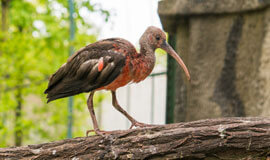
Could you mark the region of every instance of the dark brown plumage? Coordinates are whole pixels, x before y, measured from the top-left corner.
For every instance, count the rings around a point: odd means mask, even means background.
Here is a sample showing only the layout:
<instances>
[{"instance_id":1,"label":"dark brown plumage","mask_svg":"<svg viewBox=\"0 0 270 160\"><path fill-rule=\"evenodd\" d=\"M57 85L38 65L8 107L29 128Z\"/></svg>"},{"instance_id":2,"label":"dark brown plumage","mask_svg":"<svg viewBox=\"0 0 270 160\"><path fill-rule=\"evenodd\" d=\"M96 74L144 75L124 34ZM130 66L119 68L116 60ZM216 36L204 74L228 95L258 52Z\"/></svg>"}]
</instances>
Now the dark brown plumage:
<instances>
[{"instance_id":1,"label":"dark brown plumage","mask_svg":"<svg viewBox=\"0 0 270 160\"><path fill-rule=\"evenodd\" d=\"M116 89L125 85L131 82L137 83L145 79L151 72L155 63L155 55L154 53L156 48L161 48L174 57L183 68L189 80L190 78L188 71L181 59L170 46L166 43L166 36L164 32L158 28L151 26L145 32L140 39L140 53L138 53L133 45L126 40L119 38L113 38L102 40L84 47L72 55L65 64L60 67L51 77L49 81L48 88L44 91L47 94L48 102L61 98L71 96L85 92L91 92L87 102L89 111L93 121L94 129L87 132L94 131L98 134L109 133L107 132L99 130L93 108L93 97L95 91L103 89L110 90L112 94L113 102L113 106L130 120L132 124L131 128L134 126L140 127L149 126L149 125L138 122L122 109L118 103L116 97Z\"/></svg>"},{"instance_id":2,"label":"dark brown plumage","mask_svg":"<svg viewBox=\"0 0 270 160\"><path fill-rule=\"evenodd\" d=\"M57 99L65 97L72 96L84 92L89 92L98 88L105 86L114 80L121 72L125 64L125 60L126 56L120 53L113 50L114 49L113 45L121 46L125 47L129 43L122 39L118 39L108 39L97 42L89 45L83 48L70 57L66 63L51 77L48 87L45 92L47 94L48 102ZM98 71L98 63L100 58L103 58L104 68L100 71Z\"/></svg>"}]
</instances>

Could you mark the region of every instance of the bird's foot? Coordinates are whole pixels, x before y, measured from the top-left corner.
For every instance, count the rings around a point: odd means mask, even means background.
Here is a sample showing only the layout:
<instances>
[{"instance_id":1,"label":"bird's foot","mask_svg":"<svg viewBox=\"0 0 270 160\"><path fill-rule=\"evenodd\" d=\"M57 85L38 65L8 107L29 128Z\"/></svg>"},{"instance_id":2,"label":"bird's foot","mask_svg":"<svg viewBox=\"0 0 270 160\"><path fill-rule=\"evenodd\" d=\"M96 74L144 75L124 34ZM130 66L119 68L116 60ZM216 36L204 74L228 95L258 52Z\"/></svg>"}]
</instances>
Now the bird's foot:
<instances>
[{"instance_id":1,"label":"bird's foot","mask_svg":"<svg viewBox=\"0 0 270 160\"><path fill-rule=\"evenodd\" d=\"M155 125L147 124L136 121L133 121L130 128L128 129L132 129L134 127L141 127L139 128L148 127L152 127L157 125Z\"/></svg>"},{"instance_id":2,"label":"bird's foot","mask_svg":"<svg viewBox=\"0 0 270 160\"><path fill-rule=\"evenodd\" d=\"M86 131L86 135L87 137L89 133L94 132L98 135L103 136L108 135L106 134L111 134L115 131L107 131L96 129L91 129L93 130L88 130Z\"/></svg>"}]
</instances>

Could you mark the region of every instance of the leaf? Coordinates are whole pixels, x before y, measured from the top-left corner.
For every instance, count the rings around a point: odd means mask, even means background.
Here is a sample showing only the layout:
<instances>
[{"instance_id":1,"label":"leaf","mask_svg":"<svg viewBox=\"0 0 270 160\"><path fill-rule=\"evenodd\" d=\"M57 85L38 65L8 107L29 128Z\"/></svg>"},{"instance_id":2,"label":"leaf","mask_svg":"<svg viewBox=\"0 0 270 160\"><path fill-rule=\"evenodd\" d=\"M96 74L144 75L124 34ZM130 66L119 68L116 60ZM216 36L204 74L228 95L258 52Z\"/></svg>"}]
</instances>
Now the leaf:
<instances>
[{"instance_id":1,"label":"leaf","mask_svg":"<svg viewBox=\"0 0 270 160\"><path fill-rule=\"evenodd\" d=\"M88 44L96 41L97 34L89 35L87 30L93 27L91 22L85 22L83 18L78 14L81 8L86 7L91 13L96 12L100 12L100 8L98 9L89 1L74 1L75 10L78 16L75 18L75 22L81 26L76 29L76 35L73 43L69 42L69 28L68 1L64 0L36 0L30 1L12 0L9 9L9 19L8 34L0 32L0 122L0 147L10 146L14 144L14 132L17 130L23 130L23 141L24 145L44 142L66 138L67 126L67 99L57 100L47 105L44 91L47 86L49 76L55 72L67 59L69 55L69 46L74 44L74 48L78 49ZM74 136L84 136L85 131L90 128L89 124L90 120L86 104L86 100L85 93L74 97ZM18 103L22 103L21 117L15 123L15 110ZM104 99L102 94L95 97L96 106ZM19 89L22 95L20 98L17 97ZM109 16L110 14L106 12L103 13Z\"/></svg>"}]
</instances>

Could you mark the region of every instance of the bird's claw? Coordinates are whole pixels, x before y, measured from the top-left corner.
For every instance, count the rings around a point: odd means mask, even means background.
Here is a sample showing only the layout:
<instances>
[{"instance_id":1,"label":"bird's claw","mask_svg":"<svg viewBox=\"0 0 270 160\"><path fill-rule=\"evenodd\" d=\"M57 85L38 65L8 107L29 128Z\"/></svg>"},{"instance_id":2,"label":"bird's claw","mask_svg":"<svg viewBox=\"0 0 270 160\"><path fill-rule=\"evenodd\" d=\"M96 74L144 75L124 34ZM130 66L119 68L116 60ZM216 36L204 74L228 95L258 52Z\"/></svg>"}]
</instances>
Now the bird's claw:
<instances>
[{"instance_id":1,"label":"bird's claw","mask_svg":"<svg viewBox=\"0 0 270 160\"><path fill-rule=\"evenodd\" d=\"M88 138L88 134L92 132L95 132L97 135L104 136L108 134L112 134L114 132L112 131L107 131L96 129L91 129L93 130L88 130L86 131L86 135Z\"/></svg>"},{"instance_id":2,"label":"bird's claw","mask_svg":"<svg viewBox=\"0 0 270 160\"><path fill-rule=\"evenodd\" d=\"M139 128L148 127L152 127L156 125L147 124L136 121L134 121L133 123L132 121L131 127L128 129L132 129L134 127L141 127Z\"/></svg>"}]
</instances>

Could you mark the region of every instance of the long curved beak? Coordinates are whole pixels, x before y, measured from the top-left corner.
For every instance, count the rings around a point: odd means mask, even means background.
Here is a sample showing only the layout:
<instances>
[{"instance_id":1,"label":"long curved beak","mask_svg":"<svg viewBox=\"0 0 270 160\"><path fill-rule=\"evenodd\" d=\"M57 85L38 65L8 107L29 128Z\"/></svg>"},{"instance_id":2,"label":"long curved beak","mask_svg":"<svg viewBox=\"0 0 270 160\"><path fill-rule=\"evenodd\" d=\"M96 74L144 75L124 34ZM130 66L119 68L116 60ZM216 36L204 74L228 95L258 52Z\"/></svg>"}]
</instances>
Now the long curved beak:
<instances>
[{"instance_id":1,"label":"long curved beak","mask_svg":"<svg viewBox=\"0 0 270 160\"><path fill-rule=\"evenodd\" d=\"M174 50L166 41L167 40L164 40L160 47L160 48L164 50L176 60L183 69L186 75L188 80L190 81L190 75L188 70L186 66L183 61Z\"/></svg>"}]
</instances>

